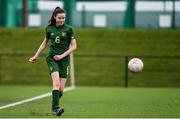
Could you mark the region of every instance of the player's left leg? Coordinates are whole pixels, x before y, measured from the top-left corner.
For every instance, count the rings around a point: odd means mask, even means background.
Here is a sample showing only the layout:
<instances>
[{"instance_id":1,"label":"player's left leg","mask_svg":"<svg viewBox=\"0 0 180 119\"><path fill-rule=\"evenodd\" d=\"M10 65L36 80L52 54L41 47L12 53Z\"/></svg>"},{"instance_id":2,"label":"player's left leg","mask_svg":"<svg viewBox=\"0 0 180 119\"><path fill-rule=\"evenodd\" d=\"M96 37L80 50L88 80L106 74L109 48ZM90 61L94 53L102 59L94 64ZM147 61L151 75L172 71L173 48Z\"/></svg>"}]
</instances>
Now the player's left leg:
<instances>
[{"instance_id":1,"label":"player's left leg","mask_svg":"<svg viewBox=\"0 0 180 119\"><path fill-rule=\"evenodd\" d=\"M63 93L65 86L66 81L69 71L69 62L68 58L66 58L62 59L63 60L59 63L60 67L59 69L60 69L59 75L60 73L60 79L59 77L60 81L60 89L59 87L60 94L60 98L63 94Z\"/></svg>"},{"instance_id":2,"label":"player's left leg","mask_svg":"<svg viewBox=\"0 0 180 119\"><path fill-rule=\"evenodd\" d=\"M69 61L65 58L66 59L62 59L59 63L58 61L59 65L59 74L60 78L59 76L60 83L59 94L59 98L61 101L61 97L62 97L65 85L67 76L68 74L68 67ZM61 115L64 111L64 109L62 106L61 109Z\"/></svg>"},{"instance_id":3,"label":"player's left leg","mask_svg":"<svg viewBox=\"0 0 180 119\"><path fill-rule=\"evenodd\" d=\"M59 102L63 94L63 91L65 86L66 80L65 78L59 78L60 83L59 94ZM55 115L60 116L64 113L64 107L59 106L61 107L56 110L55 111Z\"/></svg>"}]
</instances>

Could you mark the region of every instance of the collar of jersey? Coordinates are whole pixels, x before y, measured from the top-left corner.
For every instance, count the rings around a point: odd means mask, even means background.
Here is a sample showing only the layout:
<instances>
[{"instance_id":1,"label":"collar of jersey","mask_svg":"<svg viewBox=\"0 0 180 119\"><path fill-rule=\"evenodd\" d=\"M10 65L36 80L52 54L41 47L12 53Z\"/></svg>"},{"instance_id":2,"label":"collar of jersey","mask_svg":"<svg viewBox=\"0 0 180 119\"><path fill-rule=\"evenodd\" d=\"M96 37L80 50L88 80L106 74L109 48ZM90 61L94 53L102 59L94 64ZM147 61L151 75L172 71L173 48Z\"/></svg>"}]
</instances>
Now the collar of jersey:
<instances>
[{"instance_id":1,"label":"collar of jersey","mask_svg":"<svg viewBox=\"0 0 180 119\"><path fill-rule=\"evenodd\" d=\"M57 26L55 25L56 28L61 28L66 24L61 25L63 26Z\"/></svg>"}]
</instances>

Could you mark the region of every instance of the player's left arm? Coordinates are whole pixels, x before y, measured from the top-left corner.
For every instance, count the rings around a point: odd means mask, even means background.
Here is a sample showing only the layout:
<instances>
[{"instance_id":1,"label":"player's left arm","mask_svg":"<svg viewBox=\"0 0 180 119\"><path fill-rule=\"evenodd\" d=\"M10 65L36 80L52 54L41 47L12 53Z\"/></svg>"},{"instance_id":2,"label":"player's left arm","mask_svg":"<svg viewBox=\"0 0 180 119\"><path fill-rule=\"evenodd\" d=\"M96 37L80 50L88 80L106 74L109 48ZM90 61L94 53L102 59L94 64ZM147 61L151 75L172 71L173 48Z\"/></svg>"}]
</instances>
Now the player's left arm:
<instances>
[{"instance_id":1,"label":"player's left arm","mask_svg":"<svg viewBox=\"0 0 180 119\"><path fill-rule=\"evenodd\" d=\"M60 60L69 55L74 51L77 49L77 45L76 40L74 37L71 38L70 47L67 51L60 55L55 55L54 58L56 61Z\"/></svg>"}]
</instances>

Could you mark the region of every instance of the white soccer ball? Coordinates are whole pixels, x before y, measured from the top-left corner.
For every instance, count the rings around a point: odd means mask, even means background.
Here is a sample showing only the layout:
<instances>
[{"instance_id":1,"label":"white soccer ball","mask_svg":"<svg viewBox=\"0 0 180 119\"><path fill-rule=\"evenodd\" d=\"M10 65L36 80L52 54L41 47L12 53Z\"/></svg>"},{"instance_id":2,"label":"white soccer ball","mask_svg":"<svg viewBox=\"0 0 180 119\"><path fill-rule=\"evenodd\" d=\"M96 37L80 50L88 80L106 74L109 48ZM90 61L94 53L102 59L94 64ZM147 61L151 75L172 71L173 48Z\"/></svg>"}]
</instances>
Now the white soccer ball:
<instances>
[{"instance_id":1,"label":"white soccer ball","mask_svg":"<svg viewBox=\"0 0 180 119\"><path fill-rule=\"evenodd\" d=\"M143 69L144 65L141 59L137 58L135 58L131 59L128 63L128 69L132 72L136 72L134 73L141 72Z\"/></svg>"}]
</instances>

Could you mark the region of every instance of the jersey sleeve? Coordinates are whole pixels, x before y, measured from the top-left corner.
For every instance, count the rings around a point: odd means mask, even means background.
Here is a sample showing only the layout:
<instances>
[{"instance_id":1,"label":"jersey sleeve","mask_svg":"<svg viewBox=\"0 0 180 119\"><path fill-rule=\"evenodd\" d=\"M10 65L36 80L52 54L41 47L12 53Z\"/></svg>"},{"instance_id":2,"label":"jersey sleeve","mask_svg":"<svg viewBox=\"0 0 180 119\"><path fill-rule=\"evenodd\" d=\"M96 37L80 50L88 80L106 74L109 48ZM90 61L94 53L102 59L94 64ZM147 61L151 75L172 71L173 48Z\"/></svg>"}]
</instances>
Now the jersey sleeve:
<instances>
[{"instance_id":1,"label":"jersey sleeve","mask_svg":"<svg viewBox=\"0 0 180 119\"><path fill-rule=\"evenodd\" d=\"M74 38L74 31L72 27L70 27L69 34L69 36L71 39Z\"/></svg>"},{"instance_id":2,"label":"jersey sleeve","mask_svg":"<svg viewBox=\"0 0 180 119\"><path fill-rule=\"evenodd\" d=\"M47 35L45 35L47 40L51 39L50 38L50 33L48 27L48 25L45 30L46 34Z\"/></svg>"}]
</instances>

